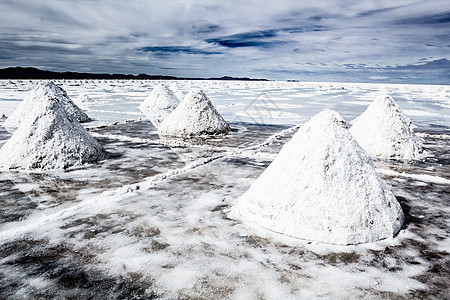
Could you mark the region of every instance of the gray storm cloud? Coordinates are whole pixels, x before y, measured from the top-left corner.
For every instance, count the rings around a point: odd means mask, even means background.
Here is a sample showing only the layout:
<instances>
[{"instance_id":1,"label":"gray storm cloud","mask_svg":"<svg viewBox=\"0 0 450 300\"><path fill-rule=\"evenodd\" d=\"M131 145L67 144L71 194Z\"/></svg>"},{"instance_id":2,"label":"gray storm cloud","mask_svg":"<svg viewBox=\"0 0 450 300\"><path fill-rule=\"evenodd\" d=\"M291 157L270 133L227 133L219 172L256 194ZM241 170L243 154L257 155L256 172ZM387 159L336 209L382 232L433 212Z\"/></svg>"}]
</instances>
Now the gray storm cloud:
<instances>
[{"instance_id":1,"label":"gray storm cloud","mask_svg":"<svg viewBox=\"0 0 450 300\"><path fill-rule=\"evenodd\" d=\"M448 83L450 38L450 8L445 0L419 1L349 1L339 0L322 2L316 1L125 1L112 0L46 1L0 1L0 67L20 66L33 66L56 71L71 71L141 73L194 77L231 76L263 77L275 79L374 81L378 78L389 81Z\"/></svg>"}]
</instances>

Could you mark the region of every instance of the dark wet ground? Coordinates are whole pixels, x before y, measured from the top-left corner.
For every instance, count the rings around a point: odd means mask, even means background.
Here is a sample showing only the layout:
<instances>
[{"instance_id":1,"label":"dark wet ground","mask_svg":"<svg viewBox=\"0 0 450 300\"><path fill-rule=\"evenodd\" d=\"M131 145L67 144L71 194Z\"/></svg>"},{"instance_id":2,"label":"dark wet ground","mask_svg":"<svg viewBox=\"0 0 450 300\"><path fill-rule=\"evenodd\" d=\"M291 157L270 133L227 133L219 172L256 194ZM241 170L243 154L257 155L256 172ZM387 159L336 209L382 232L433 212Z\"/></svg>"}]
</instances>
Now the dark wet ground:
<instances>
[{"instance_id":1,"label":"dark wet ground","mask_svg":"<svg viewBox=\"0 0 450 300\"><path fill-rule=\"evenodd\" d=\"M365 277L374 269L390 278L406 278L423 284L424 288L410 288L406 293L393 291L383 285L390 286L380 278L381 286L368 287L364 285L348 290L345 298L396 299L446 299L450 291L450 263L448 249L450 218L448 208L450 197L449 185L422 181L408 177L382 175L402 205L406 218L404 230L392 243L386 242L376 247L363 246L342 250L329 247L327 253L321 253L311 246L286 243L257 232L241 235L240 222L229 217L227 212L248 186L270 164L270 159L235 155L231 155L167 180L147 191L137 191L135 195L127 196L121 206L100 212L94 211L73 216L58 225L63 234L54 240L51 236L30 234L0 242L0 299L149 299L162 297L173 298L226 298L235 292L237 282L250 272L244 269L236 274L229 274L219 267L207 272L189 289L181 289L174 295L156 285L158 277L146 272L125 268L120 274L106 271L102 255L108 255L116 245L107 240L112 237L125 237L140 245L141 251L149 256L164 254L171 262L161 265L161 270L174 270L187 260L193 265L199 256L207 264L221 263L233 265L248 261L258 270L268 270L277 274L278 281L295 295L308 282L321 280L310 268L338 269ZM85 168L60 172L40 173L8 172L0 175L0 226L25 219L34 213L78 203L105 190L141 181L154 175L185 166L196 159L223 154L230 148L242 148L261 144L270 136L287 128L283 126L263 126L235 123L229 136L217 136L210 139L183 140L184 143L209 147L183 147L171 148L162 144L150 122L138 121L91 129L110 154L107 160ZM429 136L425 140L425 145L434 157L419 162L375 161L376 167L411 174L426 174L450 179L450 141ZM219 193L218 202L205 204L197 221L190 220L198 210L192 210L193 201L206 193ZM289 133L257 151L269 154L278 152L281 147L293 134ZM229 241L231 248L211 242L219 236ZM0 142L9 136L0 126ZM152 200L136 204L143 196ZM334 299L332 291L321 296ZM328 284L339 286L338 282L324 283L324 290ZM170 236L179 230L178 240ZM111 138L112 134L127 138ZM248 289L257 289L250 283ZM428 132L435 135L443 131Z\"/></svg>"},{"instance_id":2,"label":"dark wet ground","mask_svg":"<svg viewBox=\"0 0 450 300\"><path fill-rule=\"evenodd\" d=\"M141 181L148 177L173 169L180 168L197 159L210 157L224 152L223 147L237 149L255 145L262 142L270 136L288 127L284 126L241 124L234 124L232 133L228 135L221 135L204 138L180 139L182 146L170 148L161 141L154 128L149 121L132 121L89 129L108 152L108 159L83 168L74 169L61 172L4 172L0 178L0 204L3 209L0 213L0 224L5 222L16 221L30 214L38 207L42 209L79 201L86 190L89 196L98 194L106 190ZM275 153L280 145L292 135L286 135L286 137L278 139L271 145L262 150ZM10 135L0 125L0 143L8 139ZM42 200L39 195L47 195ZM114 136L120 136L120 140ZM185 145L193 145L193 148ZM220 148L211 148L215 146Z\"/></svg>"}]
</instances>

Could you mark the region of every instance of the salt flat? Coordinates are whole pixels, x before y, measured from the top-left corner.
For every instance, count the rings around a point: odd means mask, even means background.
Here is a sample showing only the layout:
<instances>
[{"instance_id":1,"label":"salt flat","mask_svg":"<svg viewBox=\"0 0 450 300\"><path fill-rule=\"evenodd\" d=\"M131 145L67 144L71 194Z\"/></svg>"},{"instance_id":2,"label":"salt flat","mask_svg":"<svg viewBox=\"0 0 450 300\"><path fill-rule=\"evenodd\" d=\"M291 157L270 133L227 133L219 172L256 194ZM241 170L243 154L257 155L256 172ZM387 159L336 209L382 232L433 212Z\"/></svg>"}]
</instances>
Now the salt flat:
<instances>
[{"instance_id":1,"label":"salt flat","mask_svg":"<svg viewBox=\"0 0 450 300\"><path fill-rule=\"evenodd\" d=\"M333 299L356 298L380 299L445 298L449 291L449 268L450 230L449 226L450 134L450 86L319 83L194 81L177 81L179 89L202 88L233 130L229 135L203 139L160 139L155 128L137 107L159 82L147 81L55 81L74 99L84 92L94 101L86 103L87 114L95 120L84 125L106 150L109 157L99 163L64 171L29 172L0 171L0 298L14 299L55 297L106 298L248 298L287 299L321 297ZM241 219L235 210L237 200L263 171L300 125L325 108L335 110L349 121L360 115L376 96L382 94L390 94L410 118L429 153L428 157L416 161L374 160L375 166L402 206L406 220L403 228L396 237L374 243L351 246L339 246L301 240L270 232ZM0 81L0 116L10 114L37 81ZM11 135L0 127L0 147Z\"/></svg>"}]
</instances>

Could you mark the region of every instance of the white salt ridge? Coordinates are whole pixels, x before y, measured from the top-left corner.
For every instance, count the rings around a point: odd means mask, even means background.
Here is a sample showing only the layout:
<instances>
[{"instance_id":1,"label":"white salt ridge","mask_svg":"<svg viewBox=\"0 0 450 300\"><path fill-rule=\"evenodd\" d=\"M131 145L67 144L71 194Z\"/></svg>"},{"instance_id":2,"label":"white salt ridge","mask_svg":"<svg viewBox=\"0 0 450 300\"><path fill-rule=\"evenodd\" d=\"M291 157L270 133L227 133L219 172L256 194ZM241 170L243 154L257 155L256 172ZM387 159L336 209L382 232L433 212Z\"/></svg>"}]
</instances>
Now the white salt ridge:
<instances>
[{"instance_id":1,"label":"white salt ridge","mask_svg":"<svg viewBox=\"0 0 450 300\"><path fill-rule=\"evenodd\" d=\"M149 96L140 104L139 108L150 120L155 127L158 128L161 122L177 107L180 102L173 92L163 84L159 84L154 88Z\"/></svg>"},{"instance_id":2,"label":"white salt ridge","mask_svg":"<svg viewBox=\"0 0 450 300\"><path fill-rule=\"evenodd\" d=\"M413 179L424 182L427 182L439 184L450 185L450 179L447 179L439 176L435 176L427 174L411 174L403 172L396 172L392 170L384 169L377 169L378 173L390 176L398 176L405 177Z\"/></svg>"},{"instance_id":3,"label":"white salt ridge","mask_svg":"<svg viewBox=\"0 0 450 300\"><path fill-rule=\"evenodd\" d=\"M90 117L71 100L63 89L57 86L53 82L47 81L40 81L36 87L27 94L24 99L10 116L4 123L3 126L11 133L19 127L22 121L32 116L29 113L37 109L33 106L43 105L55 98L60 100L62 105L69 115L74 116L80 123L92 121Z\"/></svg>"},{"instance_id":4,"label":"white salt ridge","mask_svg":"<svg viewBox=\"0 0 450 300\"><path fill-rule=\"evenodd\" d=\"M51 169L63 169L88 163L97 161L105 157L105 150L86 130L76 119L73 115L67 112L64 105L65 98L47 97L34 98L34 105L30 106L28 113L21 122L19 127L12 135L0 150L0 166L9 169L25 169L27 170L38 169L46 170Z\"/></svg>"},{"instance_id":5,"label":"white salt ridge","mask_svg":"<svg viewBox=\"0 0 450 300\"><path fill-rule=\"evenodd\" d=\"M390 190L377 174L370 158L348 132L345 121L336 112L327 110L318 114L303 126L282 149L269 166L238 201L237 210L245 218L269 230L302 239L326 243L346 245L372 242L391 237L401 229L404 218L400 205Z\"/></svg>"},{"instance_id":6,"label":"white salt ridge","mask_svg":"<svg viewBox=\"0 0 450 300\"><path fill-rule=\"evenodd\" d=\"M192 136L205 135L223 134L228 133L231 129L229 125L214 107L211 102L202 90L198 89L193 89L187 94L185 98L178 106L160 125L158 131L160 135L175 136Z\"/></svg>"},{"instance_id":7,"label":"white salt ridge","mask_svg":"<svg viewBox=\"0 0 450 300\"><path fill-rule=\"evenodd\" d=\"M410 120L390 96L384 95L377 97L361 115L352 121L352 125L350 132L363 149L367 151L370 155L385 158L395 158L412 159L421 157L424 153L421 140L414 134Z\"/></svg>"}]
</instances>

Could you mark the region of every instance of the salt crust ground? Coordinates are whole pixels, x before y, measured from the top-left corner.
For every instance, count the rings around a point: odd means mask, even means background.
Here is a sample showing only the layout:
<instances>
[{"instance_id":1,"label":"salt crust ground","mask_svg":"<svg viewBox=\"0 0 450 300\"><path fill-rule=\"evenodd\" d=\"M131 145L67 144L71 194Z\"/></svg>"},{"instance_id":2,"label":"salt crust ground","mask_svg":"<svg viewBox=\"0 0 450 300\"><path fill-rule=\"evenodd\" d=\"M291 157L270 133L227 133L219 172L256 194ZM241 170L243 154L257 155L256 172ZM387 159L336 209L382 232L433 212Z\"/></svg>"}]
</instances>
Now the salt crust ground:
<instances>
[{"instance_id":1,"label":"salt crust ground","mask_svg":"<svg viewBox=\"0 0 450 300\"><path fill-rule=\"evenodd\" d=\"M317 241L325 243L346 245L372 242L391 237L400 230L404 219L400 205L384 182L378 176L371 160L349 133L344 119L335 112L326 110L312 117L283 147L275 159L239 200L238 209L242 216L268 229L302 239Z\"/></svg>"},{"instance_id":2,"label":"salt crust ground","mask_svg":"<svg viewBox=\"0 0 450 300\"><path fill-rule=\"evenodd\" d=\"M242 98L255 99L260 93L267 94L278 105L301 102L298 109L292 106L288 109L296 114L295 119L270 117L266 123L302 124L324 107L335 108L348 120L358 117L378 93L393 95L400 105L410 116L432 157L411 162L392 160L375 160L375 165L402 204L406 218L405 227L396 238L368 244L346 247L299 241L253 227L231 217L229 210L266 167L289 137L280 134L283 128L232 124L233 134L222 141L215 137L213 150L202 147L175 148L188 154L193 149L190 162L196 167L174 175L174 171L182 169L184 162L176 160L176 152L162 146L156 147L158 139L155 130L145 129L145 123L121 122L131 118L144 118L136 108L154 83L146 81L61 81L69 95L77 95L84 89L97 100L89 109L96 120L89 125L109 151L124 154L85 169L76 169L69 172L45 172L41 174L5 172L0 176L2 208L10 198L10 216L18 215L0 226L0 288L0 297L9 299L73 297L134 298L241 298L290 299L307 298L344 299L353 298L376 299L444 299L449 293L448 263L449 235L448 175L450 171L448 160L450 90L449 86L379 85L374 84L177 82L184 90L194 85L207 90L215 105L227 120L234 120L237 114L248 106ZM0 114L10 111L36 83L15 81L11 84L0 81ZM246 151L223 157L225 149L236 148L238 144L258 149L252 154ZM9 136L0 126L0 147ZM218 154L222 157L200 166L201 161ZM266 139L272 132L276 137L262 147L257 145ZM150 189L140 183L146 176L153 184ZM134 184L115 190L130 179Z\"/></svg>"}]
</instances>

